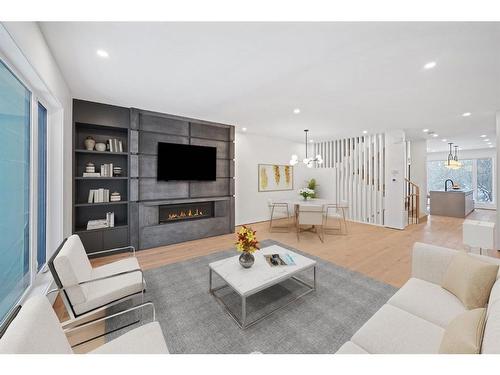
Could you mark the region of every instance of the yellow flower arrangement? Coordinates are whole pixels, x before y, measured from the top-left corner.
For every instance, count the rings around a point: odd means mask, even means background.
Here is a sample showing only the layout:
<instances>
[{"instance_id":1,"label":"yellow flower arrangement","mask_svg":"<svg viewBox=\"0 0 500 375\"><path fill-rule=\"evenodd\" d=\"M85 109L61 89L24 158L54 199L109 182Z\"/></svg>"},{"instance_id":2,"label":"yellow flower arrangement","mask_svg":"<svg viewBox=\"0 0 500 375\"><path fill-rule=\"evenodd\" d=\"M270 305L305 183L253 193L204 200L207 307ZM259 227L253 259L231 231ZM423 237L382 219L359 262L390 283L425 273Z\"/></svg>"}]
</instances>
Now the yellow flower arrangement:
<instances>
[{"instance_id":1,"label":"yellow flower arrangement","mask_svg":"<svg viewBox=\"0 0 500 375\"><path fill-rule=\"evenodd\" d=\"M252 230L250 227L242 226L237 233L237 237L236 248L239 252L246 252L251 254L258 250L259 250L259 244L256 237L256 231Z\"/></svg>"}]
</instances>

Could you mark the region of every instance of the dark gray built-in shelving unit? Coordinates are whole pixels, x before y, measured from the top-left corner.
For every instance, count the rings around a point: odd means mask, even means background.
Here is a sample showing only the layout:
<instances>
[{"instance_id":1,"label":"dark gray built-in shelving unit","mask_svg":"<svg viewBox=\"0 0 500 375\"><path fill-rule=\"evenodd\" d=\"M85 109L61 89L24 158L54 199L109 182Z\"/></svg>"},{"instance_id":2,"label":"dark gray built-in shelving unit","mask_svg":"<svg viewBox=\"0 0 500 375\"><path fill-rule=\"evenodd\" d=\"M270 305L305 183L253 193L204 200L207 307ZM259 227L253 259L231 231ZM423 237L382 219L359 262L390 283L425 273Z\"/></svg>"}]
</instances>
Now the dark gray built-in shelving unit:
<instances>
[{"instance_id":1,"label":"dark gray built-in shelving unit","mask_svg":"<svg viewBox=\"0 0 500 375\"><path fill-rule=\"evenodd\" d=\"M234 212L234 126L133 108L126 108L74 99L73 106L74 143L73 148L73 232L79 234L88 252L129 245L143 249L234 232L235 217ZM217 177L215 181L158 181L156 177L158 142L177 143L217 147ZM196 207L197 202L202 207L210 204L210 217L200 217L195 220L179 220L165 221L160 218L162 210L169 207ZM110 163L122 167L122 177L112 177L82 178L85 165L89 161L94 163L97 169L101 164ZM90 135L97 141L105 141L110 138L119 138L123 143L123 153L88 151L84 149L84 139ZM102 188L120 192L123 201L104 203L88 203L89 189ZM115 212L115 228L86 230L87 220L105 218L106 212Z\"/></svg>"},{"instance_id":2,"label":"dark gray built-in shelving unit","mask_svg":"<svg viewBox=\"0 0 500 375\"><path fill-rule=\"evenodd\" d=\"M125 246L130 243L129 226L129 154L128 147L129 143L130 109L79 100L73 100L73 228L73 232L79 235L86 249L89 253L100 250ZM107 139L114 138L121 140L123 145L123 152L91 151L85 149L84 142L87 136L93 137L96 141L106 143ZM101 165L111 163L122 168L122 173L120 177L82 177L88 162L94 163L98 172ZM118 191L121 196L121 201L117 202L97 203L88 203L89 189L109 188L110 192ZM86 229L88 220L101 219L105 218L107 212L115 212L115 227L90 230Z\"/></svg>"}]
</instances>

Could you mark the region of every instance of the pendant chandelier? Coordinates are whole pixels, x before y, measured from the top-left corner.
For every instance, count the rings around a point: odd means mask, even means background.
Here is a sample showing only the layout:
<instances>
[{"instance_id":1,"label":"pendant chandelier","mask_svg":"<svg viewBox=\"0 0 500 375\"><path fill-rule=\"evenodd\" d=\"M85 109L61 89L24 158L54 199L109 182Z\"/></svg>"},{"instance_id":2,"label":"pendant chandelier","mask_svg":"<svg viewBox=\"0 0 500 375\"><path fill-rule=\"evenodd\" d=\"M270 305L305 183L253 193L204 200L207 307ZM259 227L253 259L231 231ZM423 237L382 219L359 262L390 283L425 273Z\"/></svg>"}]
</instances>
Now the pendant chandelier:
<instances>
[{"instance_id":1,"label":"pendant chandelier","mask_svg":"<svg viewBox=\"0 0 500 375\"><path fill-rule=\"evenodd\" d=\"M453 146L453 143L450 142L449 145L450 148L447 160L447 162L445 166L446 168L455 170L461 168L462 164L463 163L459 162L458 155L458 146ZM453 156L452 146L454 147L455 151L454 155Z\"/></svg>"},{"instance_id":2,"label":"pendant chandelier","mask_svg":"<svg viewBox=\"0 0 500 375\"><path fill-rule=\"evenodd\" d=\"M309 130L305 128L304 133L305 131L305 157L302 161L308 168L312 168L315 162L318 164L322 164L323 162L322 155L318 154L314 157L309 158L308 155L308 134ZM294 166L294 165L298 164L299 160L298 155L295 154L291 156L290 165Z\"/></svg>"}]
</instances>

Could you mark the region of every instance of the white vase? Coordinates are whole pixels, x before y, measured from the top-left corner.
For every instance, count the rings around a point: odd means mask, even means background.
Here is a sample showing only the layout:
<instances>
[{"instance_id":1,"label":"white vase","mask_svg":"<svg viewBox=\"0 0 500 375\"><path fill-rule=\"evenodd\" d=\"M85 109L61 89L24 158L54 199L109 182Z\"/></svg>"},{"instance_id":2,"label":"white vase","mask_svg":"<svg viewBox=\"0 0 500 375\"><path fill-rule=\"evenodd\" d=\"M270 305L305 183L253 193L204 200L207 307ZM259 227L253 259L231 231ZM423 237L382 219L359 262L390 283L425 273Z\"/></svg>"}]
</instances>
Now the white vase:
<instances>
[{"instance_id":1,"label":"white vase","mask_svg":"<svg viewBox=\"0 0 500 375\"><path fill-rule=\"evenodd\" d=\"M84 142L84 147L85 145L86 150L90 150L90 151L94 150L94 145L95 147L96 141L91 137L87 137Z\"/></svg>"},{"instance_id":2,"label":"white vase","mask_svg":"<svg viewBox=\"0 0 500 375\"><path fill-rule=\"evenodd\" d=\"M106 151L106 145L107 144L103 143L100 142L95 144L95 149L98 151L102 152Z\"/></svg>"}]
</instances>

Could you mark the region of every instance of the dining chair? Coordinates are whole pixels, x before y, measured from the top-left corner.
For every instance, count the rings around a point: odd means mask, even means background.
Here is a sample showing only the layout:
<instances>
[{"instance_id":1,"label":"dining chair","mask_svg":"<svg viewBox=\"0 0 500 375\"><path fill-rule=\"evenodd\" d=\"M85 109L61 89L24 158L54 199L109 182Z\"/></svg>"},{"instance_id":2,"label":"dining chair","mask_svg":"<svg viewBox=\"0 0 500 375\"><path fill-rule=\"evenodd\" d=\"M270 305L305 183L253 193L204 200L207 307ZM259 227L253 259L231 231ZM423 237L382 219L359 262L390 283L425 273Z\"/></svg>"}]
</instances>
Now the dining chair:
<instances>
[{"instance_id":1,"label":"dining chair","mask_svg":"<svg viewBox=\"0 0 500 375\"><path fill-rule=\"evenodd\" d=\"M300 240L300 232L308 230L312 230L317 234L321 241L324 242L324 210L323 205L311 205L309 204L305 205L299 204L296 213L296 221L297 239ZM306 225L311 227L307 229L302 229L301 227Z\"/></svg>"},{"instance_id":2,"label":"dining chair","mask_svg":"<svg viewBox=\"0 0 500 375\"><path fill-rule=\"evenodd\" d=\"M290 212L288 203L284 202L275 202L271 200L268 200L268 206L270 210L270 216L269 231L272 232L275 230L286 232L290 232ZM287 224L283 225L273 225L273 220L282 220L285 219Z\"/></svg>"},{"instance_id":3,"label":"dining chair","mask_svg":"<svg viewBox=\"0 0 500 375\"><path fill-rule=\"evenodd\" d=\"M326 234L330 234L333 231L339 231L342 233L343 226L344 228L344 233L342 234L347 234L348 232L346 216L346 210L348 209L348 205L346 201L341 201L340 203L330 204L326 204L324 215L325 225L324 229ZM338 227L334 226L328 226L329 219L336 219L338 222Z\"/></svg>"}]
</instances>

